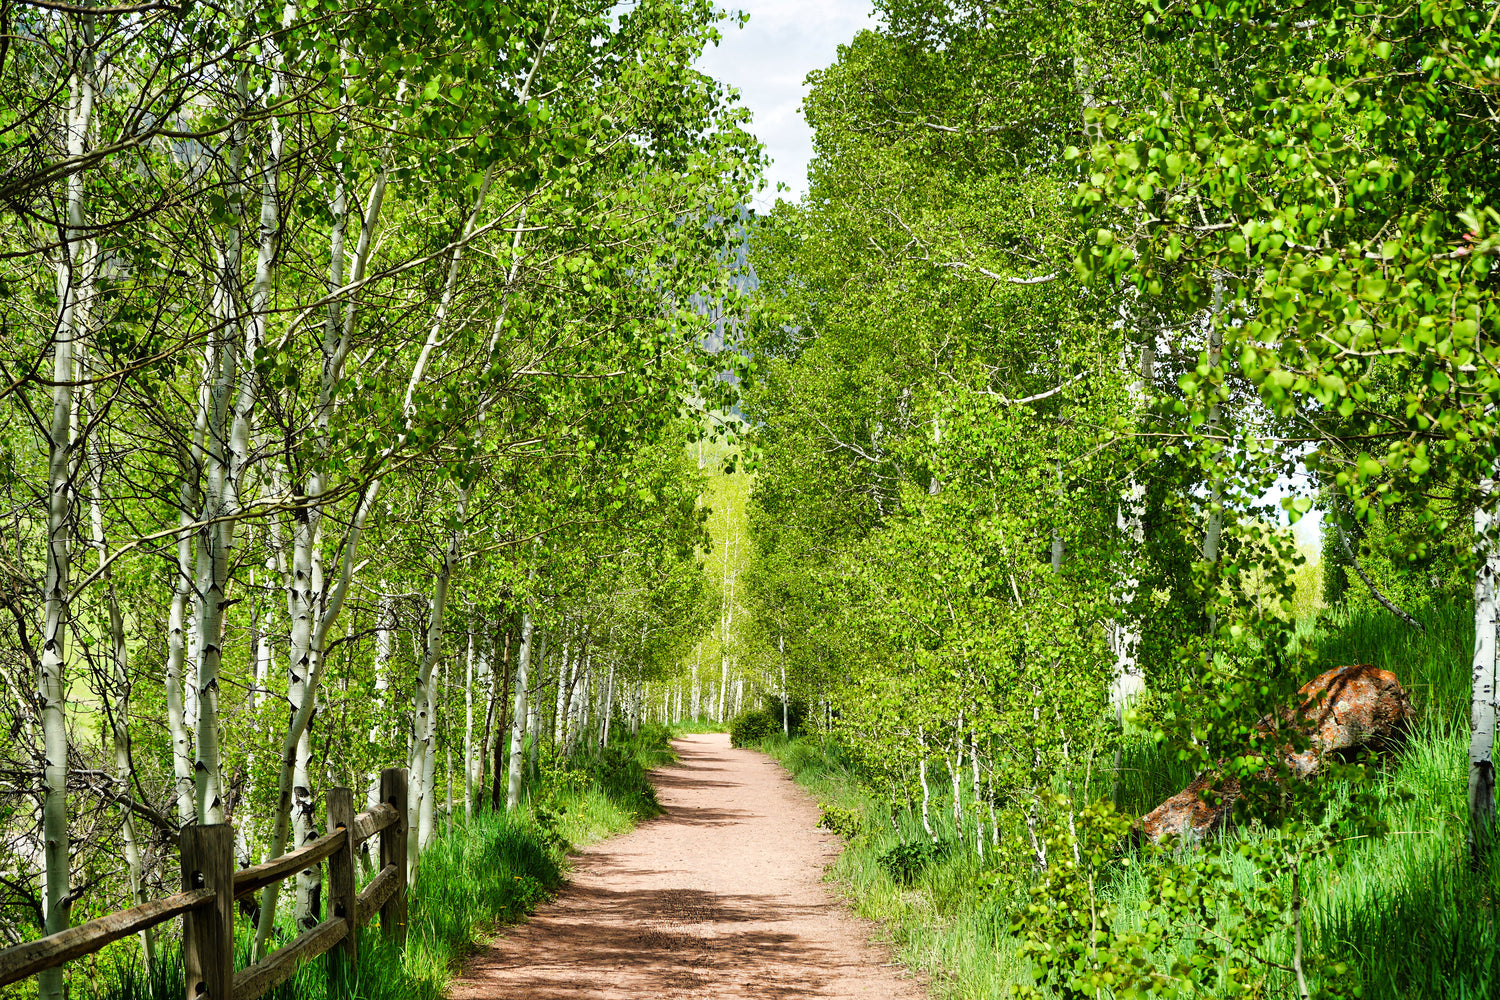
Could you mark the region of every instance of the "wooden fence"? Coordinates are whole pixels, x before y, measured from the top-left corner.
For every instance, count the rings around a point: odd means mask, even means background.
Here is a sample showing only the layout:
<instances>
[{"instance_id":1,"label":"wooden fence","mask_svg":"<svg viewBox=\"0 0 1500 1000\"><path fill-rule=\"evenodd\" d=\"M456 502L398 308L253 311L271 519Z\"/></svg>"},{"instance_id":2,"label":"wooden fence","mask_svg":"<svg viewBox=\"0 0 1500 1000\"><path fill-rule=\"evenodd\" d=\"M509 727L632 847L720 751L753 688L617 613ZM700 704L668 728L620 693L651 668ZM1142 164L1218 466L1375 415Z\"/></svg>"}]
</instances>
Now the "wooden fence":
<instances>
[{"instance_id":1,"label":"wooden fence","mask_svg":"<svg viewBox=\"0 0 1500 1000\"><path fill-rule=\"evenodd\" d=\"M343 975L358 968L358 929L379 912L382 935L404 946L407 921L407 778L405 768L383 770L380 782L380 804L355 816L349 788L329 788L326 798L327 834L279 858L246 869L235 870L233 826L225 824L186 827L180 832L182 891L0 952L0 988L98 950L110 943L178 917L183 918L182 939L186 1000L255 1000L289 978L300 964L337 948L330 960ZM330 888L328 918L254 964L237 972L234 968L234 902L327 860ZM362 842L379 833L379 871L361 892L356 890L355 855Z\"/></svg>"}]
</instances>

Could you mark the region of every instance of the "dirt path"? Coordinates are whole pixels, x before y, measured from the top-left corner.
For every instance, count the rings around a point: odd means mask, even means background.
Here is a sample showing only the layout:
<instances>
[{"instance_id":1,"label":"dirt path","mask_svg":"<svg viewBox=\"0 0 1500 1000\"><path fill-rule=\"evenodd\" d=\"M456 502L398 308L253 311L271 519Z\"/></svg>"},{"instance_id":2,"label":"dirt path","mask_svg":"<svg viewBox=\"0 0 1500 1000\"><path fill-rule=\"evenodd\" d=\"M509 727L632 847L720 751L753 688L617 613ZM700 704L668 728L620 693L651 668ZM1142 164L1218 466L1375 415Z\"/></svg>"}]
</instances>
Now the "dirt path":
<instances>
[{"instance_id":1,"label":"dirt path","mask_svg":"<svg viewBox=\"0 0 1500 1000\"><path fill-rule=\"evenodd\" d=\"M853 918L820 881L823 869L837 854L837 839L816 829L818 807L764 754L730 748L726 735L705 735L677 740L680 762L653 775L666 813L628 834L583 850L570 884L528 923L509 930L474 959L452 989L453 1000L561 1000L565 998L878 998L920 1000L923 991L887 964L890 958L867 943L872 926Z\"/></svg>"}]
</instances>

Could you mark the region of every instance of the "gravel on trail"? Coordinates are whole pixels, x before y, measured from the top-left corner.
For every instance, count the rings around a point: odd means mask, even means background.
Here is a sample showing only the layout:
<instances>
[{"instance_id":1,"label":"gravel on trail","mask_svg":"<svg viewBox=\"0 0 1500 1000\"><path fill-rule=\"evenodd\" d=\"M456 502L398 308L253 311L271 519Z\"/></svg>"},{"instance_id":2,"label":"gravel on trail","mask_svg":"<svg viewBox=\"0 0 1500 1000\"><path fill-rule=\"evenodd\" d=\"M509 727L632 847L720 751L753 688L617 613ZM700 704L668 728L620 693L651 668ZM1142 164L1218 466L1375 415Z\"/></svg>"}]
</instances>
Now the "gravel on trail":
<instances>
[{"instance_id":1,"label":"gravel on trail","mask_svg":"<svg viewBox=\"0 0 1500 1000\"><path fill-rule=\"evenodd\" d=\"M874 926L853 916L822 881L823 870L839 854L838 838L817 829L818 807L771 758L758 752L731 748L725 734L687 736L674 742L680 762L652 773L664 814L619 837L585 848L576 857L570 883L526 923L509 929L470 960L451 989L452 1000L561 1000L565 998L869 998L921 1000L924 990L890 964L890 956L868 942Z\"/></svg>"}]
</instances>

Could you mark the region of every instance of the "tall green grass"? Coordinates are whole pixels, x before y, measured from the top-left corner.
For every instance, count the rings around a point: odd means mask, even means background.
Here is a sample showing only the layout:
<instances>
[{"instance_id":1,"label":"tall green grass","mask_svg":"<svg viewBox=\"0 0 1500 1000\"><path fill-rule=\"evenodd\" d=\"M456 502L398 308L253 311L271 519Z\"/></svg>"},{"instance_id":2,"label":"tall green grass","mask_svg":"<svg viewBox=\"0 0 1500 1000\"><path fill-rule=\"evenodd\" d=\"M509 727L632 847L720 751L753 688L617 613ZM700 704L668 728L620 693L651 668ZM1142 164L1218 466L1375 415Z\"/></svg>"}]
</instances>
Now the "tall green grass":
<instances>
[{"instance_id":1,"label":"tall green grass","mask_svg":"<svg viewBox=\"0 0 1500 1000\"><path fill-rule=\"evenodd\" d=\"M1391 831L1385 837L1350 839L1306 869L1309 951L1354 968L1365 1000L1470 1000L1500 997L1500 938L1496 929L1500 882L1500 855L1490 865L1471 865L1466 840L1466 786L1472 609L1459 605L1419 609L1426 632L1417 632L1383 611L1327 612L1302 631L1322 670L1342 663L1371 663L1393 670L1410 692L1419 715L1404 749L1388 759L1378 781L1381 817ZM761 744L822 802L858 813L862 833L850 840L829 873L862 915L881 922L901 962L928 975L942 995L965 998L1007 997L1013 984L1030 979L1009 930L1020 900L1004 879L993 878L995 851L982 863L969 844L925 867L909 887L896 883L878 859L895 845L924 837L919 820L902 808L893 818L888 804L868 790L836 743L811 737L788 742L776 737ZM1172 755L1143 737L1130 737L1122 746L1117 794L1123 809L1140 814L1185 786L1192 777ZM1120 905L1124 922L1151 920L1155 908L1139 866L1123 869L1106 891ZM1251 886L1256 874L1229 837L1199 847L1224 857L1238 886ZM1268 966L1261 996L1290 998L1294 991L1289 975ZM939 795L931 812L940 839L956 835L945 796ZM1273 960L1288 966L1292 943L1279 937L1267 943ZM1019 832L1011 830L1003 851L1022 852ZM1112 788L1095 774L1094 796L1108 795ZM948 787L939 769L930 778L936 790ZM1340 797L1345 790L1330 783L1327 794ZM1185 938L1177 947L1188 952L1194 941Z\"/></svg>"},{"instance_id":2,"label":"tall green grass","mask_svg":"<svg viewBox=\"0 0 1500 1000\"><path fill-rule=\"evenodd\" d=\"M354 978L330 983L330 962L325 958L302 964L294 976L270 995L275 1000L440 1000L460 962L498 926L522 920L564 883L569 847L626 831L637 821L660 812L647 772L673 759L665 727L645 727L642 733L585 753L565 767L550 767L528 784L522 805L512 813L477 811L471 821L455 818L452 837L440 836L422 855L410 896L406 948L398 949L387 943L374 923L360 930L360 960ZM138 952L123 942L86 972L74 962L71 995L96 1000L181 1000L183 979L180 952L169 940L152 969L143 968ZM250 946L248 921L237 923L237 969L248 965ZM296 934L286 919L278 929L278 945L290 941Z\"/></svg>"}]
</instances>

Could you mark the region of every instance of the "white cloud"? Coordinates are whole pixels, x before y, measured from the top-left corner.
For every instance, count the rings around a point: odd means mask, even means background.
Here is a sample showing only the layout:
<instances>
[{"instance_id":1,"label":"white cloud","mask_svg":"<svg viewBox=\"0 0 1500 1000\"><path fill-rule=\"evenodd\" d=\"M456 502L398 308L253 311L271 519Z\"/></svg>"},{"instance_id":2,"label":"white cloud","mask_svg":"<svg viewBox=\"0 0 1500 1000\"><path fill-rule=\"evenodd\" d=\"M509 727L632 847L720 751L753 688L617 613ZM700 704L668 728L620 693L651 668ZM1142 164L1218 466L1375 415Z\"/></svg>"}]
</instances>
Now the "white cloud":
<instances>
[{"instance_id":1,"label":"white cloud","mask_svg":"<svg viewBox=\"0 0 1500 1000\"><path fill-rule=\"evenodd\" d=\"M773 162L767 170L768 188L755 199L756 207L763 210L774 204L778 181L791 190L781 196L799 200L806 191L806 168L812 154L812 134L799 110L806 91L804 80L809 72L833 64L839 45L848 43L858 31L876 26L869 0L822 0L813 4L788 0L742 0L728 8L745 10L751 17L744 29L731 22L722 25L723 40L717 48L709 48L697 63L700 69L740 91L741 101L754 115L750 130L760 139Z\"/></svg>"}]
</instances>

